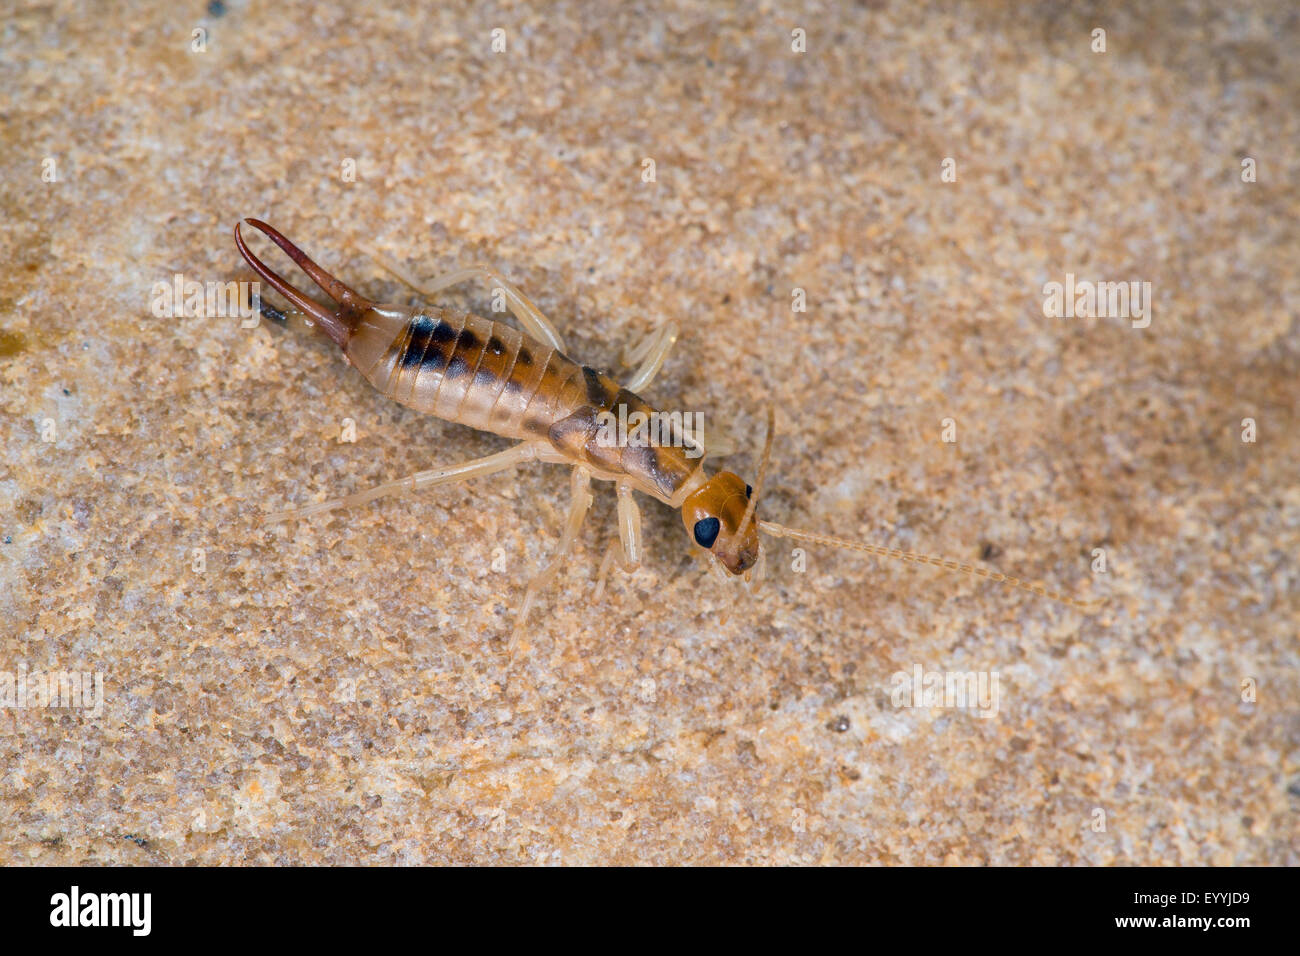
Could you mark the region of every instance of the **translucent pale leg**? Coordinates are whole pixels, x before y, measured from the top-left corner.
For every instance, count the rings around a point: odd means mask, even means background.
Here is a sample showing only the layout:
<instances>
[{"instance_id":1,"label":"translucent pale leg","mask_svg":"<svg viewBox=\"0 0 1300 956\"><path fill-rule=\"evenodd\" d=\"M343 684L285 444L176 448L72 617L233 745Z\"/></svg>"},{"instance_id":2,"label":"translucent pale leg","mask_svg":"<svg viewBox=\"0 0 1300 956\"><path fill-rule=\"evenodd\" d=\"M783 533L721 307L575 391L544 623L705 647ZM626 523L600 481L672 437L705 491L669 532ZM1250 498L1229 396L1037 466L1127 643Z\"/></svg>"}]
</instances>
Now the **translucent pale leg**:
<instances>
[{"instance_id":1,"label":"translucent pale leg","mask_svg":"<svg viewBox=\"0 0 1300 956\"><path fill-rule=\"evenodd\" d=\"M639 392L651 383L662 367L667 356L678 336L678 328L674 322L666 322L648 335L636 346L627 353L625 360L626 364L642 363L632 377L623 385L628 391Z\"/></svg>"},{"instance_id":2,"label":"translucent pale leg","mask_svg":"<svg viewBox=\"0 0 1300 956\"><path fill-rule=\"evenodd\" d=\"M341 507L349 507L385 496L403 493L427 487L470 479L499 472L525 462L544 458L541 450L535 442L522 442L502 452L450 466L423 471L343 497L294 509L266 514L264 522L268 524L294 518L300 518Z\"/></svg>"},{"instance_id":3,"label":"translucent pale leg","mask_svg":"<svg viewBox=\"0 0 1300 956\"><path fill-rule=\"evenodd\" d=\"M715 416L706 416L701 413L697 423L697 430L693 436L694 441L699 442L708 458L726 456L735 453L742 444L743 433L737 422L733 421L719 425Z\"/></svg>"},{"instance_id":4,"label":"translucent pale leg","mask_svg":"<svg viewBox=\"0 0 1300 956\"><path fill-rule=\"evenodd\" d=\"M618 520L619 536L617 540L611 541L602 560L594 596L599 599L603 592L608 571L613 561L621 554L620 565L625 572L631 573L639 567L642 559L642 543L640 513L630 485L619 482L616 486L618 505Z\"/></svg>"},{"instance_id":5,"label":"translucent pale leg","mask_svg":"<svg viewBox=\"0 0 1300 956\"><path fill-rule=\"evenodd\" d=\"M493 289L500 289L510 310L532 337L561 352L565 351L563 340L553 325L534 304L513 284L493 268L482 265L475 265L419 282L411 278L397 266L375 251L365 247L361 247L364 252L376 261L379 265L413 290L429 298L440 291L454 285L475 279L481 279Z\"/></svg>"},{"instance_id":6,"label":"translucent pale leg","mask_svg":"<svg viewBox=\"0 0 1300 956\"><path fill-rule=\"evenodd\" d=\"M572 550L586 514L593 501L590 491L591 474L583 466L575 466L572 471L571 482L571 504L564 532L556 552L550 561L527 585L510 641L508 651L512 658L525 626L529 612L539 592L557 573Z\"/></svg>"},{"instance_id":7,"label":"translucent pale leg","mask_svg":"<svg viewBox=\"0 0 1300 956\"><path fill-rule=\"evenodd\" d=\"M704 428L703 444L709 457L719 457L734 454L740 445L734 426L730 427L724 426L720 427L705 423Z\"/></svg>"}]
</instances>

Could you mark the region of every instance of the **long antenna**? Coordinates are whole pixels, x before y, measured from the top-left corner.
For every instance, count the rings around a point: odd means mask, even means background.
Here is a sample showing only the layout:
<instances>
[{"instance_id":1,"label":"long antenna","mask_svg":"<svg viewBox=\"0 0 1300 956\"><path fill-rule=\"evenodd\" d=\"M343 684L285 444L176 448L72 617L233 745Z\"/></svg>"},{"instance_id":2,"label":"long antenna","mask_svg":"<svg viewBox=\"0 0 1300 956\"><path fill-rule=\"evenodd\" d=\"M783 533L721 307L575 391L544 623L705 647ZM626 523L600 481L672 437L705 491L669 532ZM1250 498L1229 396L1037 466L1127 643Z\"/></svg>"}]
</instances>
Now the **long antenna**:
<instances>
[{"instance_id":1,"label":"long antenna","mask_svg":"<svg viewBox=\"0 0 1300 956\"><path fill-rule=\"evenodd\" d=\"M770 401L767 406L767 429L764 447L756 479L750 495L747 507L737 532L743 532L753 518L758 500L763 487L773 445L774 431L774 406Z\"/></svg>"},{"instance_id":2,"label":"long antenna","mask_svg":"<svg viewBox=\"0 0 1300 956\"><path fill-rule=\"evenodd\" d=\"M991 570L936 556L852 541L832 536L792 529L770 521L758 520L758 527L761 532L777 538L786 538L894 559L909 563L924 564L989 580L1030 592L1088 613L1095 613L1105 602L1104 598L1083 602L1042 585Z\"/></svg>"},{"instance_id":3,"label":"long antenna","mask_svg":"<svg viewBox=\"0 0 1300 956\"><path fill-rule=\"evenodd\" d=\"M1030 592L1088 613L1096 612L1106 601L1100 598L1086 603L1038 583L1034 583L1003 573L937 556L853 541L833 536L793 529L771 521L757 520L758 531L776 538L786 538L889 558L909 563L923 564L988 580ZM756 482L740 527L742 531L753 518L768 466L774 438L774 405L769 402L767 409L767 433Z\"/></svg>"}]
</instances>

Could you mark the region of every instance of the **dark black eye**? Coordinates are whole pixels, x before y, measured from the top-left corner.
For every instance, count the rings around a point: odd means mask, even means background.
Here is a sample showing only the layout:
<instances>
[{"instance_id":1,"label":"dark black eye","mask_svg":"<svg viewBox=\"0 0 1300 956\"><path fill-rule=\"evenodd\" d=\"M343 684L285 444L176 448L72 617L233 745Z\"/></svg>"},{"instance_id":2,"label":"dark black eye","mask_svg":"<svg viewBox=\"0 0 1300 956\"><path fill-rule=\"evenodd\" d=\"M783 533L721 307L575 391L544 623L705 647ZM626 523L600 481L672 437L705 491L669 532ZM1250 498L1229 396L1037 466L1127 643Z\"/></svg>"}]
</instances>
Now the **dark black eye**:
<instances>
[{"instance_id":1,"label":"dark black eye","mask_svg":"<svg viewBox=\"0 0 1300 956\"><path fill-rule=\"evenodd\" d=\"M752 497L752 488L750 485L746 484L745 492L747 500Z\"/></svg>"},{"instance_id":2,"label":"dark black eye","mask_svg":"<svg viewBox=\"0 0 1300 956\"><path fill-rule=\"evenodd\" d=\"M702 547L707 549L712 547L720 531L720 520L716 517L710 517L696 521L693 532L696 543Z\"/></svg>"}]
</instances>

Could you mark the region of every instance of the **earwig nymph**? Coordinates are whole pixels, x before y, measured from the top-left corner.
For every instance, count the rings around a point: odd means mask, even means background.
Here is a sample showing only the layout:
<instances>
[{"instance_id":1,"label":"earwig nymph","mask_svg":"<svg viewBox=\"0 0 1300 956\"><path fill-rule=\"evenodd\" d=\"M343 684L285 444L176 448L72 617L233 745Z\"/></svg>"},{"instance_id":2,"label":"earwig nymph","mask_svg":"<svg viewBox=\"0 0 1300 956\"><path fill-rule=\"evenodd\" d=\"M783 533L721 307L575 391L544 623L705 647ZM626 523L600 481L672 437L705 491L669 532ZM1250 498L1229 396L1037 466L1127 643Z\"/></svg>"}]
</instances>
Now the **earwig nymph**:
<instances>
[{"instance_id":1,"label":"earwig nymph","mask_svg":"<svg viewBox=\"0 0 1300 956\"><path fill-rule=\"evenodd\" d=\"M591 478L615 483L619 534L602 561L600 582L614 559L630 572L642 561L640 514L633 492L640 492L679 510L691 543L708 551L719 566L732 575L746 575L760 558L760 533L954 570L1020 588L1085 611L1094 606L1015 577L951 560L792 529L759 518L756 509L771 451L774 417L769 407L767 437L754 487L729 470L708 474L703 454L692 456L679 444L612 446L599 438L601 418L621 406L648 415L655 411L638 393L653 382L678 334L675 324L665 323L632 353L639 364L625 385L567 356L562 337L535 305L495 270L481 266L462 269L421 285L402 279L425 297L467 280L485 280L500 292L524 331L482 317L429 304L417 309L376 303L329 274L274 228L256 219L246 219L288 255L336 304L327 307L296 288L250 252L236 224L234 241L256 274L324 330L361 374L383 394L415 410L517 441L505 451L456 465L428 470L345 497L267 516L269 521L300 517L400 492L499 472L531 460L571 465L572 500L557 555L526 587L510 644L513 650L537 594L572 549L591 501Z\"/></svg>"}]
</instances>

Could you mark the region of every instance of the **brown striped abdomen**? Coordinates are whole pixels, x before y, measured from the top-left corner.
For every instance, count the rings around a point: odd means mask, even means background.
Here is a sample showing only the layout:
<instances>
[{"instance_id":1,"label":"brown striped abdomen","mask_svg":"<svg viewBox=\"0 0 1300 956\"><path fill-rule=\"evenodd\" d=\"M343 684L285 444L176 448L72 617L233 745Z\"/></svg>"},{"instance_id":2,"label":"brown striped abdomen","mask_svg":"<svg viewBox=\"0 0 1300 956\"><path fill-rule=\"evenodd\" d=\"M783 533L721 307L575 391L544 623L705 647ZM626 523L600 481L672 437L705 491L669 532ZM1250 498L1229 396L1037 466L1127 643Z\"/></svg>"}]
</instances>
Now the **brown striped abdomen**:
<instances>
[{"instance_id":1,"label":"brown striped abdomen","mask_svg":"<svg viewBox=\"0 0 1300 956\"><path fill-rule=\"evenodd\" d=\"M681 448L608 448L598 442L599 412L616 410L619 404L648 413L651 406L607 377L534 340L513 327L469 313L431 307L413 317L404 310L388 307L369 309L344 348L350 360L373 385L389 397L420 412L518 440L546 440L557 449L604 472L631 477L644 491L667 501L699 466L699 459L687 459Z\"/></svg>"}]
</instances>

